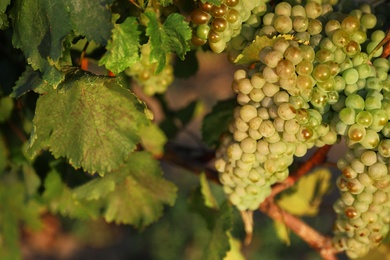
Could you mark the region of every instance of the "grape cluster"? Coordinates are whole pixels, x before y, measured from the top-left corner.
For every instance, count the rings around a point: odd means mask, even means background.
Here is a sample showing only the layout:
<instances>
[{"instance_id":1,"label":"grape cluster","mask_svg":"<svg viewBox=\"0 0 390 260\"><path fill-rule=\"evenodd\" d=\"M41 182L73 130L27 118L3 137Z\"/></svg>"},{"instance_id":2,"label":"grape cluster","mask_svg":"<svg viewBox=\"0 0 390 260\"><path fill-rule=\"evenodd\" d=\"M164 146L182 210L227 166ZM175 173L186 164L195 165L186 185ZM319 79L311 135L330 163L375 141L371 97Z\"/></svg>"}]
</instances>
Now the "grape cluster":
<instances>
[{"instance_id":1,"label":"grape cluster","mask_svg":"<svg viewBox=\"0 0 390 260\"><path fill-rule=\"evenodd\" d=\"M158 93L164 93L168 87L173 81L174 77L173 72L173 67L171 63L172 58L173 58L171 54L167 54L166 58L167 60L166 66L164 68L159 74L155 74L156 67L156 63L151 63L149 59L151 49L150 46L150 41L140 47L140 61L134 64L125 70L125 74L132 77L139 85L142 89L145 94L151 96Z\"/></svg>"},{"instance_id":2,"label":"grape cluster","mask_svg":"<svg viewBox=\"0 0 390 260\"><path fill-rule=\"evenodd\" d=\"M252 19L254 27L244 24L240 33L227 44L231 57L237 56L255 36L266 36L272 40L270 45L260 49L256 66L246 72L240 69L236 72L232 86L237 95L238 107L233 111L234 118L217 154L216 167L220 174L220 179L231 202L241 210L253 210L262 202L270 191L270 185L283 180L288 176L288 169L294 158L305 155L308 149L338 142L343 136L348 150L344 158L339 159L338 166L342 173L338 180L341 197L335 204L335 210L338 215L335 226L334 244L337 249L346 251L351 258L363 256L372 248L377 246L389 231L390 217L390 175L389 168L390 148L390 60L380 57L384 47L377 47L385 36L369 6L364 5L347 13L333 12L334 1L308 1L303 5L293 5L282 1L266 13L260 12Z\"/></svg>"},{"instance_id":3,"label":"grape cluster","mask_svg":"<svg viewBox=\"0 0 390 260\"><path fill-rule=\"evenodd\" d=\"M230 126L230 133L217 152L216 168L220 173L220 178L226 192L229 196L231 202L241 210L254 209L263 201L271 185L284 180L289 174L288 167L292 164L294 156L303 157L312 146L322 146L326 144L334 144L337 140L337 134L331 131L329 125L322 122L322 116L317 110L312 108L305 98L307 90L314 85L303 88L296 87L296 71L302 63L311 63L314 58L314 52L305 45L280 37L274 41L273 45L260 51L261 65L247 73L243 70L238 70L235 74L232 86L237 95L238 106L234 112L234 119ZM312 84L316 83L309 74L307 76Z\"/></svg>"},{"instance_id":4,"label":"grape cluster","mask_svg":"<svg viewBox=\"0 0 390 260\"><path fill-rule=\"evenodd\" d=\"M345 250L348 256L351 258L361 257L367 254L369 250L378 246L389 231L390 223L390 178L388 166L390 154L390 139L384 139L377 145L377 149L367 149L360 144L356 144L349 147L344 157L338 161L338 168L342 171L342 175L338 177L337 185L341 193L341 195L334 205L334 209L338 216L334 226L334 236L333 241L336 248L341 251Z\"/></svg>"},{"instance_id":5,"label":"grape cluster","mask_svg":"<svg viewBox=\"0 0 390 260\"><path fill-rule=\"evenodd\" d=\"M230 39L239 33L243 22L247 21L251 16L251 11L255 9L265 9L267 0L222 0L220 6L215 5L211 3L204 3L199 0L197 3L197 8L194 9L191 14L191 22L193 26L193 32L192 43L197 46L201 46L207 42L213 52L218 53L224 51L226 47L226 43L230 41Z\"/></svg>"}]
</instances>

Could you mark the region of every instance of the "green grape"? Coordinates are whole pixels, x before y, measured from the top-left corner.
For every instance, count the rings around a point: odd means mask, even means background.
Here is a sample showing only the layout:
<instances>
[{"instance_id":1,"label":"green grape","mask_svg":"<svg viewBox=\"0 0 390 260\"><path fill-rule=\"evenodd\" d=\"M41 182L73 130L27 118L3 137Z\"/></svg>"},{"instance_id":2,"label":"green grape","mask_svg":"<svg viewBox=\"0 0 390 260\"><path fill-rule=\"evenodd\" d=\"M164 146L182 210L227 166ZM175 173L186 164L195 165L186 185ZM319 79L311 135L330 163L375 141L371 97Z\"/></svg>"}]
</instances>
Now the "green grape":
<instances>
[{"instance_id":1,"label":"green grape","mask_svg":"<svg viewBox=\"0 0 390 260\"><path fill-rule=\"evenodd\" d=\"M376 16L370 13L366 13L362 15L360 19L360 22L363 27L367 29L370 29L374 28L377 22Z\"/></svg>"}]
</instances>

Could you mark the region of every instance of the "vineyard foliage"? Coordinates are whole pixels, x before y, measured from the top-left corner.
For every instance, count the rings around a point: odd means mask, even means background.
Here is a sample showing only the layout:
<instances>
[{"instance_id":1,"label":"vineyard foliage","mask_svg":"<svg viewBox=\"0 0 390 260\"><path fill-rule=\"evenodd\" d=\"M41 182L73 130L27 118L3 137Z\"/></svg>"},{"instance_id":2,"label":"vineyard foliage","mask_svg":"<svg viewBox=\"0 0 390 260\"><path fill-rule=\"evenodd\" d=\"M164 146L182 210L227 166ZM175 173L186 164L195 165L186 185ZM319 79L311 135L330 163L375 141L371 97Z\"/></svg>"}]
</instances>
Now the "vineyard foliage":
<instances>
[{"instance_id":1,"label":"vineyard foliage","mask_svg":"<svg viewBox=\"0 0 390 260\"><path fill-rule=\"evenodd\" d=\"M259 54L261 50L276 46L276 42L292 40L296 46L309 46L305 39L298 40L288 33L278 33L280 37L271 37L266 33L256 35L252 26L262 24L256 20L272 10L278 2L303 5L312 1L188 0L167 0L0 0L0 66L2 70L0 86L0 259L23 259L20 243L24 230L39 231L43 226L42 216L49 214L80 221L103 220L108 223L129 225L140 230L148 229L151 224L167 223L162 217L165 213L176 221L184 221L165 212L178 205L186 209L177 216L199 215L205 223L204 231L209 235L202 245L202 259L244 259L240 248L244 235L233 228L238 226L244 231L249 221L244 219L245 227L237 219L238 211L255 210L271 192L271 186L278 181L283 182L289 170L297 169L300 165L292 160L294 153L283 162L285 169L276 177L269 177L260 195L243 206L231 193L223 178L225 167L218 175L213 166L215 149L220 163L231 155L233 149L222 156L224 147L235 141L226 136L226 132L233 132L231 123L237 115L237 107L246 102L250 105L255 104L242 99L214 100L215 105L206 116L197 110L202 106L195 101L178 110L171 109L164 95L175 78L197 76L197 53L214 52L228 52L228 59L240 69L245 68L249 74L242 76L240 71L230 78L234 85L243 78L248 77L256 88L261 79L251 72L265 58ZM320 204L331 188L335 179L327 169L320 169L299 179L294 187L276 198L279 208L299 217L320 215ZM190 148L175 147L175 138L198 114L202 114L201 159L192 157ZM161 166L161 160L175 163L199 175L199 180L188 194L183 194L181 185L186 177L179 174L169 180L164 176L170 168ZM333 133L317 139L288 144L294 149L306 142L304 153L294 154L301 158L313 146L331 145L340 141L339 134ZM152 96L160 105L165 120L157 122L145 96ZM288 228L283 223L275 222L275 229L279 237L287 244L291 242ZM337 8L336 1L313 1ZM389 204L390 198L386 194L377 199ZM225 186L226 198L220 185L211 184L210 179ZM388 74L388 68L381 71L387 78ZM316 12L308 8L308 17ZM252 149L243 147L245 155ZM312 101L309 108L318 109ZM389 195L389 188L382 188ZM219 87L231 89L231 85ZM229 15L222 19L228 9ZM266 94L270 100L274 95ZM386 178L381 185L386 186Z\"/></svg>"}]
</instances>

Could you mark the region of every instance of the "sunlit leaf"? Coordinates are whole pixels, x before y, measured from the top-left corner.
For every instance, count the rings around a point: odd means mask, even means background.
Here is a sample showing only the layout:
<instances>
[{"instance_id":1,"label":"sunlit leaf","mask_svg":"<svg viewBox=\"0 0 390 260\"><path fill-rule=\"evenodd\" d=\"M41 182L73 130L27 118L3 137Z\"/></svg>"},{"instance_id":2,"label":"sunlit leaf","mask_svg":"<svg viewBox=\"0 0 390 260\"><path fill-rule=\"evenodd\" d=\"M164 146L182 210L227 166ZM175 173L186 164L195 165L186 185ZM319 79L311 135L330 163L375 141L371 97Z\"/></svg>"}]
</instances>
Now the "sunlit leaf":
<instances>
[{"instance_id":1,"label":"sunlit leaf","mask_svg":"<svg viewBox=\"0 0 390 260\"><path fill-rule=\"evenodd\" d=\"M323 168L315 171L302 177L296 184L291 191L287 191L281 195L277 202L282 208L295 215L300 216L306 215L309 216L314 216L318 214L318 209L323 197L326 193L330 186L331 174L328 169Z\"/></svg>"},{"instance_id":2,"label":"sunlit leaf","mask_svg":"<svg viewBox=\"0 0 390 260\"><path fill-rule=\"evenodd\" d=\"M140 128L150 123L145 114L146 107L131 92L120 85L117 79L94 75L80 71L77 71L68 75L67 79L60 86L60 91L52 90L38 98L35 115L33 120L34 128L30 138L28 150L29 155L34 158L41 149L48 148L55 157L67 157L70 164L76 168L82 167L85 171L102 174L117 169L134 150L140 139Z\"/></svg>"}]
</instances>

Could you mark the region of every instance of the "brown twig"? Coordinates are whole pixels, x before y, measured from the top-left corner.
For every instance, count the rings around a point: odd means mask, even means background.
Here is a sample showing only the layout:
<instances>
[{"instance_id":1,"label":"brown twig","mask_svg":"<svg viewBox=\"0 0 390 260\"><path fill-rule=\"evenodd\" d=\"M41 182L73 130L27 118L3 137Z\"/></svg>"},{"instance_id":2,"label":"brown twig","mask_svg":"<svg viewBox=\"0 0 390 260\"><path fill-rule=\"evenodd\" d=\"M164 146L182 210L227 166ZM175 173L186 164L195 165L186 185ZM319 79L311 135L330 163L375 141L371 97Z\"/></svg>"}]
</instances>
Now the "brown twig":
<instances>
[{"instance_id":1,"label":"brown twig","mask_svg":"<svg viewBox=\"0 0 390 260\"><path fill-rule=\"evenodd\" d=\"M271 218L275 220L283 223L287 226L297 235L320 254L324 260L337 260L336 252L332 245L331 238L325 236L321 234L312 228L300 219L280 209L274 202L272 198L268 198L260 205L259 209Z\"/></svg>"}]
</instances>

